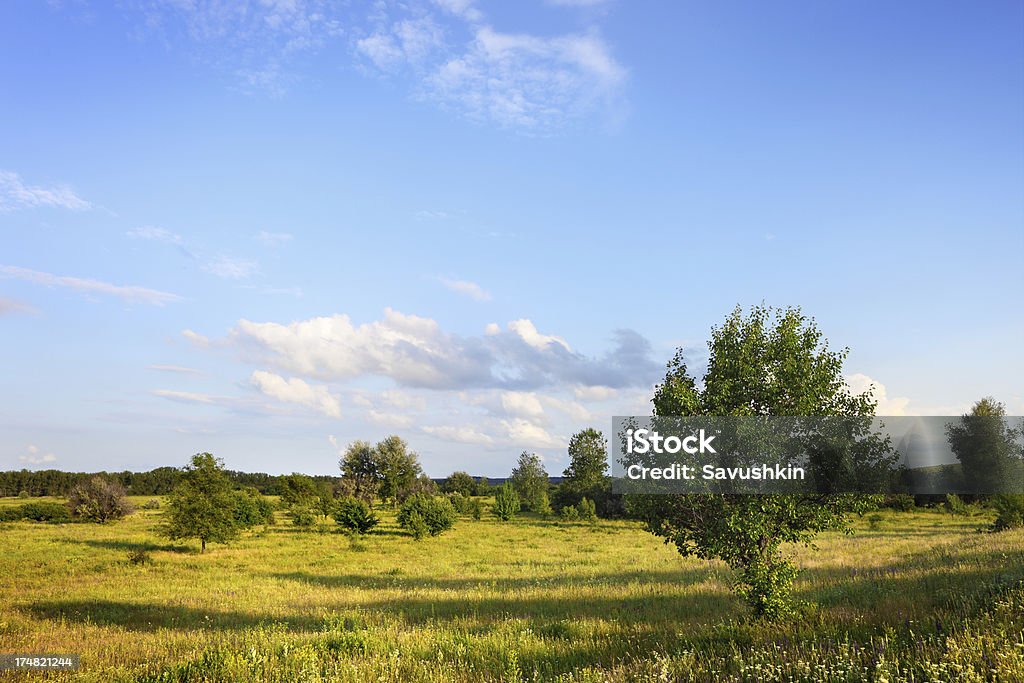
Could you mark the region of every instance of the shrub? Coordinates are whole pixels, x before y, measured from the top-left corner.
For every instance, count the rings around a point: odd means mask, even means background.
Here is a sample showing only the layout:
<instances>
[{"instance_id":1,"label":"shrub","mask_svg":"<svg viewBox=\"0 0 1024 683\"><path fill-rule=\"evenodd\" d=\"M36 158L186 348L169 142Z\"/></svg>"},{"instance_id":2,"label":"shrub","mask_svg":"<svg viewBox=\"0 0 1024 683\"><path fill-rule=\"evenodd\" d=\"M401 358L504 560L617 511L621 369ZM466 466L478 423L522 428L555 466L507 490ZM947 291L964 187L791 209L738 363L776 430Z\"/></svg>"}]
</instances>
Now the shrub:
<instances>
[{"instance_id":1,"label":"shrub","mask_svg":"<svg viewBox=\"0 0 1024 683\"><path fill-rule=\"evenodd\" d=\"M338 501L332 511L332 515L339 526L354 533L363 534L368 532L380 522L365 502L353 497L348 497Z\"/></svg>"},{"instance_id":2,"label":"shrub","mask_svg":"<svg viewBox=\"0 0 1024 683\"><path fill-rule=\"evenodd\" d=\"M571 505L565 505L561 510L561 516L563 520L568 521L575 521L579 519L579 512L575 506Z\"/></svg>"},{"instance_id":3,"label":"shrub","mask_svg":"<svg viewBox=\"0 0 1024 683\"><path fill-rule=\"evenodd\" d=\"M153 510L160 509L160 504L159 499L153 498L141 505L141 508L147 510Z\"/></svg>"},{"instance_id":4,"label":"shrub","mask_svg":"<svg viewBox=\"0 0 1024 683\"><path fill-rule=\"evenodd\" d=\"M453 527L457 517L457 513L449 500L420 494L406 500L399 509L398 518L399 525L408 530L417 540L427 534L435 536Z\"/></svg>"},{"instance_id":5,"label":"shrub","mask_svg":"<svg viewBox=\"0 0 1024 683\"><path fill-rule=\"evenodd\" d=\"M130 551L128 555L128 563L132 565L143 565L152 564L153 560L148 550L144 548L137 548L137 549Z\"/></svg>"},{"instance_id":6,"label":"shrub","mask_svg":"<svg viewBox=\"0 0 1024 683\"><path fill-rule=\"evenodd\" d=\"M580 520L581 519L592 523L597 521L596 507L594 501L585 497L581 499L578 507Z\"/></svg>"},{"instance_id":7,"label":"shrub","mask_svg":"<svg viewBox=\"0 0 1024 683\"><path fill-rule=\"evenodd\" d=\"M468 499L468 514L475 520L480 520L482 517L484 507L482 501L476 498Z\"/></svg>"},{"instance_id":8,"label":"shrub","mask_svg":"<svg viewBox=\"0 0 1024 683\"><path fill-rule=\"evenodd\" d=\"M991 500L992 507L997 511L997 517L993 526L993 531L1001 531L1024 526L1024 494L1003 494L994 496Z\"/></svg>"},{"instance_id":9,"label":"shrub","mask_svg":"<svg viewBox=\"0 0 1024 683\"><path fill-rule=\"evenodd\" d=\"M124 487L118 482L109 480L100 476L94 476L76 485L70 492L68 504L73 515L89 521L100 523L122 518L135 510L128 500Z\"/></svg>"},{"instance_id":10,"label":"shrub","mask_svg":"<svg viewBox=\"0 0 1024 683\"><path fill-rule=\"evenodd\" d=\"M447 498L450 502L458 514L467 514L469 510L469 498L458 492L454 492L447 495Z\"/></svg>"},{"instance_id":11,"label":"shrub","mask_svg":"<svg viewBox=\"0 0 1024 683\"><path fill-rule=\"evenodd\" d=\"M520 504L519 497L515 490L510 483L507 482L497 489L493 511L498 518L504 521L511 520L520 510Z\"/></svg>"},{"instance_id":12,"label":"shrub","mask_svg":"<svg viewBox=\"0 0 1024 683\"><path fill-rule=\"evenodd\" d=\"M870 530L877 530L884 519L883 515L877 513L873 513L867 517L868 522Z\"/></svg>"},{"instance_id":13,"label":"shrub","mask_svg":"<svg viewBox=\"0 0 1024 683\"><path fill-rule=\"evenodd\" d=\"M297 507L290 509L289 514L294 526L305 528L313 527L317 521L315 513L311 509L303 507Z\"/></svg>"},{"instance_id":14,"label":"shrub","mask_svg":"<svg viewBox=\"0 0 1024 683\"><path fill-rule=\"evenodd\" d=\"M896 494L887 498L885 505L895 510L903 512L911 512L915 507L915 501L914 496L907 494Z\"/></svg>"},{"instance_id":15,"label":"shrub","mask_svg":"<svg viewBox=\"0 0 1024 683\"><path fill-rule=\"evenodd\" d=\"M18 498L23 499L25 499L30 498L30 494L25 490L21 490L18 495Z\"/></svg>"},{"instance_id":16,"label":"shrub","mask_svg":"<svg viewBox=\"0 0 1024 683\"><path fill-rule=\"evenodd\" d=\"M945 510L952 515L969 515L969 508L957 494L947 494L945 498L944 505Z\"/></svg>"},{"instance_id":17,"label":"shrub","mask_svg":"<svg viewBox=\"0 0 1024 683\"><path fill-rule=\"evenodd\" d=\"M261 524L268 525L274 524L274 508L270 501L265 498L254 488L244 489L232 492L234 504L233 516L235 525L241 529L247 529Z\"/></svg>"},{"instance_id":18,"label":"shrub","mask_svg":"<svg viewBox=\"0 0 1024 683\"><path fill-rule=\"evenodd\" d=\"M70 521L70 514L68 508L64 505L58 503L48 502L33 502L18 506L19 510L19 516L15 519L25 519L33 521L46 522L55 522L57 523Z\"/></svg>"}]
</instances>

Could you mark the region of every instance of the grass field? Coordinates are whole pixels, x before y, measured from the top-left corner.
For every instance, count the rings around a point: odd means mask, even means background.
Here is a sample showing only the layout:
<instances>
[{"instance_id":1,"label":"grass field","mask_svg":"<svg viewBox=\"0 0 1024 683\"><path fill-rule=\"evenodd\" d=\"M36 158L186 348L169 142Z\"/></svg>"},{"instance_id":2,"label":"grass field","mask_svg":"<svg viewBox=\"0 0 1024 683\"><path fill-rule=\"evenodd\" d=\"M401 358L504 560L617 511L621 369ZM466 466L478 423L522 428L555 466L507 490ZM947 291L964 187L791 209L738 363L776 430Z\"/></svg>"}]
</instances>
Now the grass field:
<instances>
[{"instance_id":1,"label":"grass field","mask_svg":"<svg viewBox=\"0 0 1024 683\"><path fill-rule=\"evenodd\" d=\"M784 626L750 623L729 588L730 574L721 564L683 558L632 522L567 523L524 519L511 523L463 518L450 533L418 542L401 533L387 513L379 531L355 543L328 522L309 532L282 523L199 555L197 545L171 544L154 534L160 510L143 510L118 523L55 525L21 522L0 525L0 652L81 653L82 671L52 676L91 681L476 681L480 680L643 681L705 680L796 681L1024 681L1024 529L996 534L976 532L988 517L954 517L938 511L886 512L874 529L859 519L855 536L822 535L817 550L793 549L802 571L796 591L809 604L802 619ZM127 554L140 547L151 550L152 564L130 565Z\"/></svg>"}]
</instances>

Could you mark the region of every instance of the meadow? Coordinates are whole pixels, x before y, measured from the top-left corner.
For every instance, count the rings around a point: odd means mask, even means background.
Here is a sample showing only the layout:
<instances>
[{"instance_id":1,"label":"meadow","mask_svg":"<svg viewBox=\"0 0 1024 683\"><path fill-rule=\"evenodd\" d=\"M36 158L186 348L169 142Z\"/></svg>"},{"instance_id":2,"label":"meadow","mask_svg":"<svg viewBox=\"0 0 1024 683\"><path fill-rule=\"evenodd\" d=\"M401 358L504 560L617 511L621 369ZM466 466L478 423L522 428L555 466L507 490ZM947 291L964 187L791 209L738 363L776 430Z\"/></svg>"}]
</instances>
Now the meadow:
<instances>
[{"instance_id":1,"label":"meadow","mask_svg":"<svg viewBox=\"0 0 1024 683\"><path fill-rule=\"evenodd\" d=\"M797 582L798 597L807 603L800 618L783 626L753 622L730 589L730 574L723 564L684 558L630 521L566 522L523 517L512 522L463 518L444 535L414 542L385 510L380 528L360 539L351 539L328 520L312 530L298 530L285 520L199 554L198 544L170 543L155 533L162 511L141 509L123 520L110 524L13 522L0 525L0 652L79 653L83 668L74 674L7 674L10 678L95 681L743 681L1024 681L1024 530L979 533L992 519L985 510L958 517L939 510L883 511L872 521L857 518L855 535L822 534L815 548L792 548L802 572ZM129 553L146 550L152 561L131 564ZM6 498L0 505L27 502Z\"/></svg>"}]
</instances>

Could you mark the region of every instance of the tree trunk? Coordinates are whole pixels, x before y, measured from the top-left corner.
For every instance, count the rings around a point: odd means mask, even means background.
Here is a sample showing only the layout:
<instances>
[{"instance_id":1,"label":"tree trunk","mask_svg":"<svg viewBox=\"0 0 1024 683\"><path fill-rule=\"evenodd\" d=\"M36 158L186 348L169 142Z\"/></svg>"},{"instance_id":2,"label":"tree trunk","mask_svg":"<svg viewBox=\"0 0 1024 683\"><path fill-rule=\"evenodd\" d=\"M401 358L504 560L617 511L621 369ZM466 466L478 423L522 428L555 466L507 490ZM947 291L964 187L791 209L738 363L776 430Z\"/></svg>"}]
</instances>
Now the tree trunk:
<instances>
[{"instance_id":1,"label":"tree trunk","mask_svg":"<svg viewBox=\"0 0 1024 683\"><path fill-rule=\"evenodd\" d=\"M206 539L201 539L201 553L205 553L206 543Z\"/></svg>"}]
</instances>

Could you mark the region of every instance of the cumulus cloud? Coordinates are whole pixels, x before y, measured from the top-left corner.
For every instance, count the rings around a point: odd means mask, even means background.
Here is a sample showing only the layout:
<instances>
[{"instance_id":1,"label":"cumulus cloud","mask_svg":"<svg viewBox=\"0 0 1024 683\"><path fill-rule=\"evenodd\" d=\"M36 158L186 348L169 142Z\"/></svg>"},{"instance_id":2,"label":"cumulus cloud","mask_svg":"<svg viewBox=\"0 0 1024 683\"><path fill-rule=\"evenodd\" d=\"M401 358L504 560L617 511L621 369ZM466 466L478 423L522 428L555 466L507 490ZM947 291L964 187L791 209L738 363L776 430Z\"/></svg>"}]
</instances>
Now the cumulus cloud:
<instances>
[{"instance_id":1,"label":"cumulus cloud","mask_svg":"<svg viewBox=\"0 0 1024 683\"><path fill-rule=\"evenodd\" d=\"M19 209L25 209L41 207L51 207L62 208L75 211L85 211L93 208L92 204L78 196L70 187L63 185L46 187L25 183L19 174L10 171L0 170L0 212L7 212Z\"/></svg>"},{"instance_id":2,"label":"cumulus cloud","mask_svg":"<svg viewBox=\"0 0 1024 683\"><path fill-rule=\"evenodd\" d=\"M617 394L617 390L611 387L598 385L596 386L580 386L574 387L573 391L575 396L578 400L591 401L606 401L615 398Z\"/></svg>"},{"instance_id":3,"label":"cumulus cloud","mask_svg":"<svg viewBox=\"0 0 1024 683\"><path fill-rule=\"evenodd\" d=\"M263 394L283 402L299 404L312 409L329 417L341 417L340 399L336 396L331 394L325 386L312 385L299 378L285 378L267 371L257 370L252 373L250 381Z\"/></svg>"},{"instance_id":4,"label":"cumulus cloud","mask_svg":"<svg viewBox=\"0 0 1024 683\"><path fill-rule=\"evenodd\" d=\"M906 397L888 397L887 388L881 383L864 374L857 373L845 377L847 385L854 394L860 394L871 390L877 403L876 414L882 416L902 416L907 415L907 409L910 399Z\"/></svg>"},{"instance_id":5,"label":"cumulus cloud","mask_svg":"<svg viewBox=\"0 0 1024 683\"><path fill-rule=\"evenodd\" d=\"M66 288L88 295L97 294L113 296L130 303L139 303L160 306L180 300L180 296L174 294L137 286L122 286L96 280L67 276L61 276L14 266L0 266L0 277L13 278L46 286Z\"/></svg>"},{"instance_id":6,"label":"cumulus cloud","mask_svg":"<svg viewBox=\"0 0 1024 683\"><path fill-rule=\"evenodd\" d=\"M456 280L445 278L439 278L440 282L448 289L452 291L466 296L477 301L487 301L491 299L491 295L479 285L471 281L463 280Z\"/></svg>"},{"instance_id":7,"label":"cumulus cloud","mask_svg":"<svg viewBox=\"0 0 1024 683\"><path fill-rule=\"evenodd\" d=\"M190 329L186 329L181 332L183 337L196 346L202 348L209 346L210 341L207 337L196 332Z\"/></svg>"},{"instance_id":8,"label":"cumulus cloud","mask_svg":"<svg viewBox=\"0 0 1024 683\"><path fill-rule=\"evenodd\" d=\"M343 380L366 376L386 377L405 387L440 389L494 388L525 390L557 384L618 387L644 385L655 377L659 367L650 359L650 344L636 332L621 330L615 333L615 348L599 358L576 353L563 338L539 332L531 320L512 321L507 328L478 337L457 335L443 331L435 320L406 314L388 308L381 320L355 326L346 314L315 318L286 324L240 320L228 340L248 354L293 373L324 380Z\"/></svg>"},{"instance_id":9,"label":"cumulus cloud","mask_svg":"<svg viewBox=\"0 0 1024 683\"><path fill-rule=\"evenodd\" d=\"M19 462L29 465L36 466L55 462L57 458L53 452L43 453L39 447L31 443L26 449L26 452L18 457Z\"/></svg>"},{"instance_id":10,"label":"cumulus cloud","mask_svg":"<svg viewBox=\"0 0 1024 683\"><path fill-rule=\"evenodd\" d=\"M423 426L422 431L441 440L464 444L489 446L494 445L495 441L492 437L471 427L465 426Z\"/></svg>"}]
</instances>

